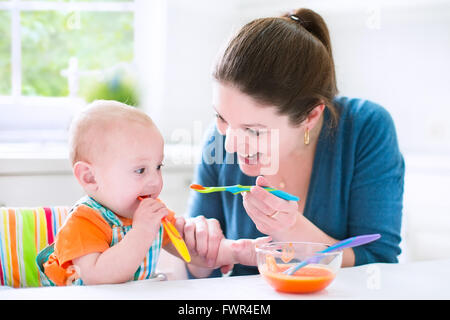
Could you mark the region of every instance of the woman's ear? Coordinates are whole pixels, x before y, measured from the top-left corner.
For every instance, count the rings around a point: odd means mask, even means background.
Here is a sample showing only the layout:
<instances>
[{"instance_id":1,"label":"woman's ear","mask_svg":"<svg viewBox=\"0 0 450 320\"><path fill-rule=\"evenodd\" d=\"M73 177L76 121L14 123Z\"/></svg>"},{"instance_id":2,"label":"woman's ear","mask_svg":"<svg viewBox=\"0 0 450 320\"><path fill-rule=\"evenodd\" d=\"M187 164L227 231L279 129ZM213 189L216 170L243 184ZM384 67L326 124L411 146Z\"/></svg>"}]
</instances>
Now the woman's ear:
<instances>
[{"instance_id":1,"label":"woman's ear","mask_svg":"<svg viewBox=\"0 0 450 320\"><path fill-rule=\"evenodd\" d=\"M305 124L310 130L313 129L318 122L324 110L325 106L324 104L319 104L321 105L316 106L308 115L304 122Z\"/></svg>"},{"instance_id":2,"label":"woman's ear","mask_svg":"<svg viewBox=\"0 0 450 320\"><path fill-rule=\"evenodd\" d=\"M94 171L92 167L89 163L83 161L79 161L74 164L73 169L74 175L82 187L87 191L95 192L98 188L97 181L96 182Z\"/></svg>"}]
</instances>

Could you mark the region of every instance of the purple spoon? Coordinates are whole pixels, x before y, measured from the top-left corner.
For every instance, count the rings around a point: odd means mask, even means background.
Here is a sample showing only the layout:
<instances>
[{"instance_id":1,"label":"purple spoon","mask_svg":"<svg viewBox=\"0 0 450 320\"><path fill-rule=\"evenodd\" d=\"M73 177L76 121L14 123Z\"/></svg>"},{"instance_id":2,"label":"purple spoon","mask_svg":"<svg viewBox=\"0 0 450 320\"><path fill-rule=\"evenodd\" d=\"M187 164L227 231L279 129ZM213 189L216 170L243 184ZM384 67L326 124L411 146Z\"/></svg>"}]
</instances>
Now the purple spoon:
<instances>
[{"instance_id":1,"label":"purple spoon","mask_svg":"<svg viewBox=\"0 0 450 320\"><path fill-rule=\"evenodd\" d=\"M344 248L348 248L363 245L376 240L382 236L379 234L370 234L368 235L364 235L352 237L341 241L321 251L316 252L319 254L311 257L291 267L283 272L284 273L290 275L294 274L296 271L305 266L312 263L316 263L324 256L320 253L326 253L344 249Z\"/></svg>"}]
</instances>

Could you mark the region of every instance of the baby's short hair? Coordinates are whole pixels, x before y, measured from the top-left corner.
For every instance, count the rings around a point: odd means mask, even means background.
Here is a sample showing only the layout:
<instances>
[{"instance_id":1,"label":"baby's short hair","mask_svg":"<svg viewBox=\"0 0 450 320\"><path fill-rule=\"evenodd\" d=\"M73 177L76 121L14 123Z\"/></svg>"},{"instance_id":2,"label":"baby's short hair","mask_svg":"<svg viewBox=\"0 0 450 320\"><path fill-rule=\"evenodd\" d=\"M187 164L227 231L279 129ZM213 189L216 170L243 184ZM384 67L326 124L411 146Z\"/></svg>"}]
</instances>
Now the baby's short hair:
<instances>
[{"instance_id":1,"label":"baby's short hair","mask_svg":"<svg viewBox=\"0 0 450 320\"><path fill-rule=\"evenodd\" d=\"M95 140L97 136L92 134L98 133L102 136L109 134L107 130L113 128L114 121L118 121L122 122L127 121L136 122L145 125L153 126L154 124L151 118L144 112L136 108L114 100L97 100L91 103L74 118L69 129L69 158L73 166L78 161L88 161L91 148L95 148Z\"/></svg>"}]
</instances>

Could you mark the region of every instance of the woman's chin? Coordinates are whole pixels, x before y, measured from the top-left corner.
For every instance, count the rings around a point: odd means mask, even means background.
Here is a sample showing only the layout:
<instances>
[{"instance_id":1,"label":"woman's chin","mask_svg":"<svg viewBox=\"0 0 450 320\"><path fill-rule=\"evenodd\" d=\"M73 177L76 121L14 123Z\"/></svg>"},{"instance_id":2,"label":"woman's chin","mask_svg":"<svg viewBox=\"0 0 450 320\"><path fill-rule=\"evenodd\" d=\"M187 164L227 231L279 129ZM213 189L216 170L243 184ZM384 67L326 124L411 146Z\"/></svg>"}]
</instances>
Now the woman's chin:
<instances>
[{"instance_id":1,"label":"woman's chin","mask_svg":"<svg viewBox=\"0 0 450 320\"><path fill-rule=\"evenodd\" d=\"M248 176L270 175L276 174L278 171L278 166L271 166L270 162L268 166L262 161L261 160L255 161L244 161L244 159L238 158L238 163L241 171Z\"/></svg>"},{"instance_id":2,"label":"woman's chin","mask_svg":"<svg viewBox=\"0 0 450 320\"><path fill-rule=\"evenodd\" d=\"M258 176L260 172L260 170L259 166L251 166L244 164L239 164L241 171L248 176Z\"/></svg>"}]
</instances>

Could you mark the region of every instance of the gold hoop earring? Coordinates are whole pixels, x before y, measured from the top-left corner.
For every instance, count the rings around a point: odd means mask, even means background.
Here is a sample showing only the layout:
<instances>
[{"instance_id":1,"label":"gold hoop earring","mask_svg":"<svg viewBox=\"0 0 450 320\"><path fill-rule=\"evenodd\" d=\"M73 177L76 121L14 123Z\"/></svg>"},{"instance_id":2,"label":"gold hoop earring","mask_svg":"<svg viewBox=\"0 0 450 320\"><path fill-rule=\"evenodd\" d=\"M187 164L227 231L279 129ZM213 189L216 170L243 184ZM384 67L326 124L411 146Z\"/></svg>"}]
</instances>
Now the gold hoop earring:
<instances>
[{"instance_id":1,"label":"gold hoop earring","mask_svg":"<svg viewBox=\"0 0 450 320\"><path fill-rule=\"evenodd\" d=\"M305 145L309 145L310 141L310 139L309 128L306 128L304 135L304 143Z\"/></svg>"}]
</instances>

